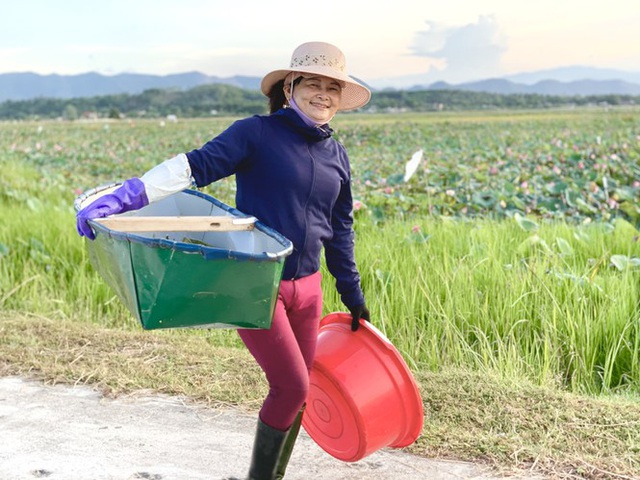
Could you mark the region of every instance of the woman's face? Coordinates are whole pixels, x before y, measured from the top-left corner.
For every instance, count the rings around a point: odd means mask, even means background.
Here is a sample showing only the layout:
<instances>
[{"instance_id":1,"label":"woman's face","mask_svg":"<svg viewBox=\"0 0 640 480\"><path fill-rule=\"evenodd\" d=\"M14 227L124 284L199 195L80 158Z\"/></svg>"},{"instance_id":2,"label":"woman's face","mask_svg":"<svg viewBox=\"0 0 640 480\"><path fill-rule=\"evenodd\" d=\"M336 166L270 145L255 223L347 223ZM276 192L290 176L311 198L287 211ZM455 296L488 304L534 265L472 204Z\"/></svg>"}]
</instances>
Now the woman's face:
<instances>
[{"instance_id":1,"label":"woman's face","mask_svg":"<svg viewBox=\"0 0 640 480\"><path fill-rule=\"evenodd\" d=\"M320 124L328 123L335 115L340 105L342 93L342 89L341 85L337 80L323 76L312 76L314 77L304 78L293 88L293 94L295 102L303 113ZM289 99L291 85L284 84L285 93Z\"/></svg>"}]
</instances>

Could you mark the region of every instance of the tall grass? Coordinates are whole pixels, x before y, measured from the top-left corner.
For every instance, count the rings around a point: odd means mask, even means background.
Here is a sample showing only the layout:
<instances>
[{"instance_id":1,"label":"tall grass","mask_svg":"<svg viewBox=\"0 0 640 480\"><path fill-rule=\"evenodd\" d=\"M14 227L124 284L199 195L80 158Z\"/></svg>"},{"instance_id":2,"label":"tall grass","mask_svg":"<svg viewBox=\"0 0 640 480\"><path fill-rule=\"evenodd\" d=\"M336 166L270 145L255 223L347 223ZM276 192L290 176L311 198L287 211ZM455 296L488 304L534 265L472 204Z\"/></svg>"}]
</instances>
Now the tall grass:
<instances>
[{"instance_id":1,"label":"tall grass","mask_svg":"<svg viewBox=\"0 0 640 480\"><path fill-rule=\"evenodd\" d=\"M374 322L415 367L431 370L454 366L470 368L586 393L609 393L619 391L640 393L640 339L637 283L639 272L630 266L621 270L612 266L611 255L617 254L632 258L640 256L634 229L622 221L610 228L600 225L573 227L563 224L544 224L535 232L525 231L515 222L477 220L472 222L424 218L419 220L387 222L383 228L363 216L357 223L357 254L365 292ZM30 197L21 199L3 197L1 213L0 302L1 309L36 313L137 329L135 322L89 264L82 241L76 234L70 194L48 188L32 191ZM337 297L331 278L327 273L325 284L326 311L344 310ZM27 181L34 172L17 169L18 178ZM215 333L230 342L229 333Z\"/></svg>"},{"instance_id":2,"label":"tall grass","mask_svg":"<svg viewBox=\"0 0 640 480\"><path fill-rule=\"evenodd\" d=\"M386 223L383 228L371 222L359 220L357 234L358 257L364 288L374 321L411 362L432 370L447 366L464 366L499 373L507 377L525 377L541 384L565 387L584 393L613 392L617 390L640 392L640 322L638 306L638 271L630 265L619 269L610 264L615 253L631 260L640 255L635 229L622 220L614 226L600 225L571 226L558 223L543 224L536 232L523 230L517 222L481 220L471 222L427 217L413 223L402 221ZM335 295L328 290L329 308L341 308Z\"/></svg>"},{"instance_id":3,"label":"tall grass","mask_svg":"<svg viewBox=\"0 0 640 480\"><path fill-rule=\"evenodd\" d=\"M53 175L43 175L31 166L10 161L0 163L4 174L0 183L0 308L4 310L15 310L78 319L86 319L105 324L116 324L128 315L90 265L80 238L76 235L72 191L64 188L63 183Z\"/></svg>"}]
</instances>

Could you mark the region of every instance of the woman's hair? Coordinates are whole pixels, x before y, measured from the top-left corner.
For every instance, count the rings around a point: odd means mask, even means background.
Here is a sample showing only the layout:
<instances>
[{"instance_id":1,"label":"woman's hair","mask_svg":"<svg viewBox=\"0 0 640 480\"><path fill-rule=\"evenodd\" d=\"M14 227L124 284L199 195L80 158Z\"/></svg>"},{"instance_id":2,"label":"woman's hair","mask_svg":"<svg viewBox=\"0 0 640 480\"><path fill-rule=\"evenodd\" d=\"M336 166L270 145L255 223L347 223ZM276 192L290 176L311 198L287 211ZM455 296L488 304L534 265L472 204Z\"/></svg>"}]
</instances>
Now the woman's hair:
<instances>
[{"instance_id":1,"label":"woman's hair","mask_svg":"<svg viewBox=\"0 0 640 480\"><path fill-rule=\"evenodd\" d=\"M283 90L284 86L284 79L279 81L274 84L269 92L268 96L269 102L269 113L273 113L280 109L288 103ZM293 81L294 86L298 85L302 80L303 76L300 76Z\"/></svg>"}]
</instances>

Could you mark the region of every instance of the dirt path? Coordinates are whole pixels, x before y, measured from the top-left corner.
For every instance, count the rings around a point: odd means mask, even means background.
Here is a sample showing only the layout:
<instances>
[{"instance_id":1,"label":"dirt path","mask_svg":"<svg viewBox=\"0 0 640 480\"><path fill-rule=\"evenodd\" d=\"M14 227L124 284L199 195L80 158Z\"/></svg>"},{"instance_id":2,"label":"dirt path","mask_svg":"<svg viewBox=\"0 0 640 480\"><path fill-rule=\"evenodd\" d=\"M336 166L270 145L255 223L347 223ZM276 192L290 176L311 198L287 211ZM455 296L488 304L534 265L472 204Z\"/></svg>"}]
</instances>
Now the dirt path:
<instances>
[{"instance_id":1,"label":"dirt path","mask_svg":"<svg viewBox=\"0 0 640 480\"><path fill-rule=\"evenodd\" d=\"M235 410L214 410L191 404L181 398L158 395L139 395L110 399L86 386L48 386L38 382L15 377L2 377L0 381L0 480L15 480L45 478L51 480L131 480L138 479L161 480L220 480L232 477L243 479L246 475L256 418ZM425 459L392 449L383 449L356 463L344 463L324 453L303 430L293 455L286 480L424 480L497 479L491 473L473 464Z\"/></svg>"}]
</instances>

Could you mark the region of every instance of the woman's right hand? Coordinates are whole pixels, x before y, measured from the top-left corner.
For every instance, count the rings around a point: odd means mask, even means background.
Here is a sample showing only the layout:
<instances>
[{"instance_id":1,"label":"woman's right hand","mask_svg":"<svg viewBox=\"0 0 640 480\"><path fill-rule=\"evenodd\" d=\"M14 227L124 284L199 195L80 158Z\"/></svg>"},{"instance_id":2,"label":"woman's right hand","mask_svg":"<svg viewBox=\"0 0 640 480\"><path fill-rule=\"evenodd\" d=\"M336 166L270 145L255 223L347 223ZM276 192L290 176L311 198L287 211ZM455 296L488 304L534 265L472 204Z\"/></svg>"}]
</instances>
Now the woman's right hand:
<instances>
[{"instance_id":1,"label":"woman's right hand","mask_svg":"<svg viewBox=\"0 0 640 480\"><path fill-rule=\"evenodd\" d=\"M111 193L103 195L87 206L79 211L76 215L76 224L77 230L80 236L85 236L91 240L95 239L95 235L88 222L92 219L105 217L111 215L139 209L149 204L144 184L139 178L133 178L126 181Z\"/></svg>"}]
</instances>

